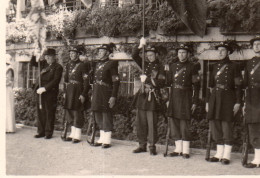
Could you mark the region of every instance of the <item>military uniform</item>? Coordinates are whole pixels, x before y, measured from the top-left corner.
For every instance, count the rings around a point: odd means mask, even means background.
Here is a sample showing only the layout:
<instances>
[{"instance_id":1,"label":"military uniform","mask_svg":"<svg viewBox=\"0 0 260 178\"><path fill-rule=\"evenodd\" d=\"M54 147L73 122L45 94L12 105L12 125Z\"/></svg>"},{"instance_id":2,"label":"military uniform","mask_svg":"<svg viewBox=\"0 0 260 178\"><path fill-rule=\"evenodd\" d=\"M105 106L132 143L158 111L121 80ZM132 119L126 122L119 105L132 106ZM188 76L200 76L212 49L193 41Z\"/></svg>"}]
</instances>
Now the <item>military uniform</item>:
<instances>
[{"instance_id":1,"label":"military uniform","mask_svg":"<svg viewBox=\"0 0 260 178\"><path fill-rule=\"evenodd\" d=\"M39 95L37 95L37 111L38 115L37 122L37 129L38 135L34 136L37 138L41 138L40 137L46 136L46 138L51 138L53 134L55 118L55 114L57 105L57 98L59 90L59 83L61 79L63 69L61 65L55 62L50 65L49 65L45 60L40 62L40 67L41 67L40 71L41 87L44 87L47 91L41 94L41 101L42 109L39 108ZM30 62L32 66L38 67L38 63L36 62L36 58L37 57L33 56ZM36 83L35 90L39 88L39 87L38 83L37 85Z\"/></svg>"},{"instance_id":2,"label":"military uniform","mask_svg":"<svg viewBox=\"0 0 260 178\"><path fill-rule=\"evenodd\" d=\"M145 61L144 66L144 73L147 77L144 83L144 93L140 89L136 95L137 98L134 104L137 109L137 119L136 117L137 135L139 144L139 148L133 151L136 153L146 151L147 142L148 140L150 152L152 154L156 154L156 149L155 145L158 140L157 131L157 124L158 118L157 114L160 107L159 101L160 93L160 88L164 86L165 76L164 71L162 66L157 59L154 62ZM139 55L139 49L134 49L132 57L141 68L142 66L142 59ZM152 49L147 48L146 51L156 51Z\"/></svg>"},{"instance_id":3,"label":"military uniform","mask_svg":"<svg viewBox=\"0 0 260 178\"><path fill-rule=\"evenodd\" d=\"M90 70L89 64L81 62L78 58L76 61L70 60L67 64L65 68L64 83L65 103L64 104L65 113L65 117L68 122L68 125L72 125L71 127L71 131L70 136L65 140L70 142L73 138L74 143L76 143L80 141L81 135L81 128L83 127L84 123L84 110L86 109L88 98L88 91L90 87L88 73ZM85 98L85 102L83 104L79 97L82 96ZM75 51L78 52L77 49L74 49Z\"/></svg>"},{"instance_id":4,"label":"military uniform","mask_svg":"<svg viewBox=\"0 0 260 178\"><path fill-rule=\"evenodd\" d=\"M233 109L235 104L241 104L242 94L242 87L241 89L242 81L242 77L241 72L237 64L231 62L227 55L226 58L222 59L212 66L210 68L209 82L208 86L210 88L207 93L207 101L209 104L208 117L213 139L217 144L217 154L213 158L209 158L211 162L216 162L222 160L222 164L229 164L231 150L232 148L233 135L232 128L232 124L234 121L234 113ZM228 51L232 51L227 44L222 43L215 48L217 49L220 47L225 47Z\"/></svg>"},{"instance_id":5,"label":"military uniform","mask_svg":"<svg viewBox=\"0 0 260 178\"><path fill-rule=\"evenodd\" d=\"M93 111L96 123L97 123L100 130L100 139L93 146L101 146L101 144L103 148L109 148L111 143L111 138L113 127L113 118L112 111L109 105L109 101L111 97L116 98L118 91L120 82L119 78L118 69L118 61L111 61L107 58L97 62L94 70L93 87L93 93L92 97L91 110ZM111 52L107 45L103 45L98 49L105 49Z\"/></svg>"},{"instance_id":6,"label":"military uniform","mask_svg":"<svg viewBox=\"0 0 260 178\"><path fill-rule=\"evenodd\" d=\"M193 63L188 61L188 59L184 62L178 61L178 62L171 64L169 71L168 85L170 85L171 89L169 101L168 111L167 113L169 118L170 124L170 132L171 138L175 140L175 149L173 153L170 153L170 156L174 156L183 155L183 158L189 158L189 154L190 134L189 130L190 126L191 112L192 104L197 104L199 95L200 83L200 79L198 71L201 69L199 63ZM181 47L177 50L183 49L189 52L189 48L185 45L181 45Z\"/></svg>"},{"instance_id":7,"label":"military uniform","mask_svg":"<svg viewBox=\"0 0 260 178\"><path fill-rule=\"evenodd\" d=\"M259 166L260 162L260 108L260 57L253 57L251 60L247 61L245 68L244 82L244 86L246 87L245 109L245 113L246 123L248 124L249 138L250 143L253 147L255 151L255 156L253 161L246 166L247 167L251 168ZM251 45L253 45L254 41L260 41L260 37L256 37L250 41Z\"/></svg>"}]
</instances>

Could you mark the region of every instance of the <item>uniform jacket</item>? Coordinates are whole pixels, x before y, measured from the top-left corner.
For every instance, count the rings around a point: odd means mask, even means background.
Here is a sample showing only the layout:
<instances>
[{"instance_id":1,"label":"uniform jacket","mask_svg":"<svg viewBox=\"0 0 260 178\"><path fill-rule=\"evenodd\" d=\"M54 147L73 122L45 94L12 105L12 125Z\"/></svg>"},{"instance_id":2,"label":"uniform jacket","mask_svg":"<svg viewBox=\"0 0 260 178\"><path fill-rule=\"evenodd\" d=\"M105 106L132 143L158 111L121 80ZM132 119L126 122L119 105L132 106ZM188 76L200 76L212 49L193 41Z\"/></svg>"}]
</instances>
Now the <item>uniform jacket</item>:
<instances>
[{"instance_id":1,"label":"uniform jacket","mask_svg":"<svg viewBox=\"0 0 260 178\"><path fill-rule=\"evenodd\" d=\"M260 66L258 67L257 67L260 62L260 57L255 57L248 61L247 62L245 67L244 84L244 85L246 89L246 111L245 109L246 115L245 114L246 119L246 122L249 123L260 123Z\"/></svg>"},{"instance_id":2,"label":"uniform jacket","mask_svg":"<svg viewBox=\"0 0 260 178\"><path fill-rule=\"evenodd\" d=\"M97 62L94 68L93 87L93 93L92 104L91 109L94 111L110 111L109 102L110 97L117 97L120 82L119 78L118 69L118 61L111 61L108 59L104 59L104 60Z\"/></svg>"},{"instance_id":3,"label":"uniform jacket","mask_svg":"<svg viewBox=\"0 0 260 178\"><path fill-rule=\"evenodd\" d=\"M218 62L215 64L213 64L210 68L209 82L208 87L211 88L207 90L207 98L206 98L209 103L208 119L212 120L213 119L227 121L232 121L234 117L233 112L234 105L237 103L241 104L242 94L242 77L241 72L237 64L230 61L228 57Z\"/></svg>"},{"instance_id":4,"label":"uniform jacket","mask_svg":"<svg viewBox=\"0 0 260 178\"><path fill-rule=\"evenodd\" d=\"M89 82L89 78L88 73L90 70L89 64L81 62L80 60L74 61L70 60L67 64L65 70L64 80L64 84L65 100L64 107L65 109L78 110L85 110L88 99L88 91L90 87ZM85 103L81 103L80 98L79 100L80 95L84 96L85 98Z\"/></svg>"},{"instance_id":5,"label":"uniform jacket","mask_svg":"<svg viewBox=\"0 0 260 178\"><path fill-rule=\"evenodd\" d=\"M144 66L144 73L147 77L147 78L144 84L144 91L142 94L141 88L136 95L136 100L134 104L138 109L150 111L155 111L159 109L160 105L159 101L161 96L160 95L160 88L162 88L165 84L165 73L162 66L161 65L157 59L153 62L151 62L145 61ZM132 57L138 65L142 68L142 59L139 55L140 50L136 48L133 52Z\"/></svg>"},{"instance_id":6,"label":"uniform jacket","mask_svg":"<svg viewBox=\"0 0 260 178\"><path fill-rule=\"evenodd\" d=\"M169 98L168 116L171 117L181 119L190 119L191 115L191 109L192 103L197 104L198 103L199 95L200 83L200 79L198 71L200 70L200 64L198 63L193 63L187 60L186 62L181 62L179 61L175 63L171 64L167 81L168 81L168 85L171 86L170 99Z\"/></svg>"},{"instance_id":7,"label":"uniform jacket","mask_svg":"<svg viewBox=\"0 0 260 178\"><path fill-rule=\"evenodd\" d=\"M43 87L46 89L46 93L50 93L50 92L59 94L58 93L60 80L61 80L63 69L61 65L55 62L50 65L44 60L45 61L41 61L40 64L41 70L40 68L41 74L41 87ZM36 62L36 58L37 57L33 56L30 62L32 66L38 67L38 63ZM36 83L35 90L40 87L37 79L37 85Z\"/></svg>"}]
</instances>

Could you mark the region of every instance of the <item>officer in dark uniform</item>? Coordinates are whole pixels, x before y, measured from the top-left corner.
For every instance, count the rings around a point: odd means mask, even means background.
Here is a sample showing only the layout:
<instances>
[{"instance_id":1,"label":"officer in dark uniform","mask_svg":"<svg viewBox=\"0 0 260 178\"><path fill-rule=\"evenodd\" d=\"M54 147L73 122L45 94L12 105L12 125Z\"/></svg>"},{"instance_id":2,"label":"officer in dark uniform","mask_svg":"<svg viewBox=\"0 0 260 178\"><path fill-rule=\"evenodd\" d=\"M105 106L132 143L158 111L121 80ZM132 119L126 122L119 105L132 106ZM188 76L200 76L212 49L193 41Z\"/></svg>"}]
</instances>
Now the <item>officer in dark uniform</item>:
<instances>
[{"instance_id":1,"label":"officer in dark uniform","mask_svg":"<svg viewBox=\"0 0 260 178\"><path fill-rule=\"evenodd\" d=\"M86 109L88 98L87 100L88 95L88 91L90 87L89 82L89 78L88 73L90 69L89 65L80 61L79 56L81 53L78 46L73 47L69 50L70 54L70 60L67 64L65 69L64 82L65 103L64 104L65 114L65 118L68 122L68 125L71 125L71 132L69 136L63 140L68 141L73 141L73 143L78 143L81 139L81 130L84 124L84 110Z\"/></svg>"},{"instance_id":2,"label":"officer in dark uniform","mask_svg":"<svg viewBox=\"0 0 260 178\"><path fill-rule=\"evenodd\" d=\"M255 54L255 57L254 57L246 63L244 80L244 84L246 88L246 94L245 113L246 123L248 124L249 136L250 143L253 147L255 152L254 158L251 163L249 163L244 167L251 168L260 167L260 36L257 36L249 41L252 46Z\"/></svg>"},{"instance_id":3,"label":"officer in dark uniform","mask_svg":"<svg viewBox=\"0 0 260 178\"><path fill-rule=\"evenodd\" d=\"M241 103L242 89L241 87L242 83L242 77L241 72L238 66L234 63L230 61L229 56L234 50L229 46L227 42L223 42L215 47L219 54L220 61L212 65L210 69L208 89L207 96L206 111L208 112L209 126L211 128L213 140L217 143L217 152L214 157L209 159L210 162L220 162L225 165L230 163L230 159L233 139L232 124L234 121L234 116L239 109Z\"/></svg>"},{"instance_id":4,"label":"officer in dark uniform","mask_svg":"<svg viewBox=\"0 0 260 178\"><path fill-rule=\"evenodd\" d=\"M118 71L118 61L113 61L109 60L109 56L113 51L113 44L102 44L98 49L97 62L94 70L93 87L93 94L92 98L91 109L94 115L96 123L97 123L100 130L100 137L98 141L93 146L102 146L102 148L107 148L111 147L111 138L113 127L113 116L111 110L114 107L120 83Z\"/></svg>"},{"instance_id":5,"label":"officer in dark uniform","mask_svg":"<svg viewBox=\"0 0 260 178\"><path fill-rule=\"evenodd\" d=\"M198 101L200 85L199 81L200 81L199 75L198 71L200 70L200 65L191 63L188 59L190 52L190 50L188 46L182 44L177 50L178 54L178 62L171 64L169 72L169 76L168 83L171 87L170 98L169 100L168 113L170 128L171 137L175 140L175 148L174 152L170 153L170 156L174 157L175 156L182 156L186 159L190 157L189 153L190 143L190 131L189 133L191 114L195 109Z\"/></svg>"},{"instance_id":6,"label":"officer in dark uniform","mask_svg":"<svg viewBox=\"0 0 260 178\"><path fill-rule=\"evenodd\" d=\"M39 84L36 85L37 93L37 110L38 116L37 123L38 131L37 129L38 134L34 136L36 137L34 138L40 138L45 136L46 139L50 139L52 137L54 128L55 115L57 104L57 98L59 90L59 85L62 75L62 73L63 69L61 65L56 62L56 53L55 49L48 48L44 53L44 57L40 59L40 73L41 85L39 89ZM37 57L33 56L30 62L32 66L38 67L38 63L36 62L36 58ZM41 95L41 102L42 108L39 107L39 95Z\"/></svg>"},{"instance_id":7,"label":"officer in dark uniform","mask_svg":"<svg viewBox=\"0 0 260 178\"><path fill-rule=\"evenodd\" d=\"M135 106L137 109L137 115L136 120L138 143L139 141L139 147L132 152L137 153L146 152L147 143L147 139L148 139L150 154L152 155L156 155L156 147L155 145L158 139L157 132L157 124L158 118L157 114L159 106L159 94L160 88L164 85L165 77L163 66L161 66L157 58L157 50L153 47L147 47L145 51L147 59L144 63L144 74L140 76L145 90L140 89L136 95L137 98L135 102ZM140 50L146 43L146 41L143 37L140 41L140 44L138 48L134 49L132 57L141 68L142 66L142 59L139 55Z\"/></svg>"}]
</instances>

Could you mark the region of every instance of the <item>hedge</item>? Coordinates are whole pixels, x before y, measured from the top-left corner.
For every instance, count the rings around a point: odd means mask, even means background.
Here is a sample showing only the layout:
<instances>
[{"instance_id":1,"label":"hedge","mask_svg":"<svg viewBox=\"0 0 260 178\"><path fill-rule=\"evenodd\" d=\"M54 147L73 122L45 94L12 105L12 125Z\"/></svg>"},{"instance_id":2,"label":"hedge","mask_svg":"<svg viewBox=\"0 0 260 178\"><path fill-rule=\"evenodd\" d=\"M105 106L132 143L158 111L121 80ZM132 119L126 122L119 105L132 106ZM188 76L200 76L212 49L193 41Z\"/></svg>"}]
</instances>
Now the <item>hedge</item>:
<instances>
[{"instance_id":1,"label":"hedge","mask_svg":"<svg viewBox=\"0 0 260 178\"><path fill-rule=\"evenodd\" d=\"M114 128L112 136L115 139L124 140L137 141L135 122L135 110L128 111L132 101L134 97L128 97L118 96L117 103L113 111L114 117L113 119L114 123ZM17 123L22 123L29 126L37 126L36 119L37 116L35 94L32 89L15 89L15 114ZM208 129L208 121L206 120L205 103L201 99L195 112L192 117L191 121L191 125L190 129L192 138L191 147L194 148L206 148ZM241 152L242 148L243 127L242 120L242 112L240 111L236 117L236 121L234 124L234 142L233 151L237 152ZM62 106L63 100L63 92L60 90L58 98L58 104L56 113L55 130L61 131L63 127L63 119L64 111ZM162 114L159 114L158 125L158 138L159 136L158 144L165 144L167 127L167 123L164 118ZM85 122L84 126L82 130L83 134L87 134L87 130L89 121L92 116L88 109L85 113ZM173 140L170 140L170 145L173 145ZM215 149L215 144L213 144L211 149ZM251 148L250 152L253 150Z\"/></svg>"}]
</instances>

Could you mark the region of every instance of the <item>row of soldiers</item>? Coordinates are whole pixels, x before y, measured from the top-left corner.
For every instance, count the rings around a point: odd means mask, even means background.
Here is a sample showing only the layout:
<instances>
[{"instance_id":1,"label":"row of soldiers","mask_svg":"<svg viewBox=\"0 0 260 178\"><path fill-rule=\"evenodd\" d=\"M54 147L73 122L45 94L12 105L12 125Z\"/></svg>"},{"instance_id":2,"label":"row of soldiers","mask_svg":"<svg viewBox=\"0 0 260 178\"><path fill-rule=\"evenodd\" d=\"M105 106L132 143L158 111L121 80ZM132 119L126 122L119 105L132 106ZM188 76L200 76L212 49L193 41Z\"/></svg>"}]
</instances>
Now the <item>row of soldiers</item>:
<instances>
[{"instance_id":1,"label":"row of soldiers","mask_svg":"<svg viewBox=\"0 0 260 178\"><path fill-rule=\"evenodd\" d=\"M177 50L177 54L178 60L173 62L166 68L161 65L158 59L158 52L155 47L147 47L146 40L142 38L138 47L133 50L132 58L144 70L140 78L143 85L137 93L133 103L136 109L136 119L137 135L139 146L132 153L139 153L146 152L148 142L150 155L156 155L156 143L158 139L157 130L158 113L160 106L160 89L164 87L170 87L167 104L167 113L170 129L170 137L175 140L175 150L168 155L174 157L181 156L185 159L190 158L190 146L191 136L189 132L191 116L198 104L200 85L200 75L199 77L200 64L189 61L191 50L187 45L181 45ZM250 163L246 164L247 168L259 167L260 163L260 44L260 37L255 37L250 41L256 56L244 64L245 75L242 79L241 67L230 61L229 56L234 50L227 42L223 42L215 47L219 54L219 61L210 66L206 108L213 139L217 144L217 153L207 161L212 162L220 162L224 165L229 165L233 141L232 124L234 121L234 116L242 105L243 88L246 89L245 105L244 103L246 121L248 125L251 144L254 148L255 153L254 158ZM64 105L65 113L65 118L71 126L71 131L69 136L63 139L70 142L77 143L81 141L81 132L84 122L83 112L88 104L88 90L90 90L90 83L93 83L91 103L91 107L95 120L100 130L100 136L98 141L94 143L94 146L102 146L102 148L107 148L111 147L111 136L113 128L113 118L111 110L115 106L119 85L118 62L109 60L109 56L113 51L110 45L103 45L98 48L97 60L93 68L87 63L80 62L79 57L82 51L76 47L70 50L70 60L65 67L64 84L64 95L65 101ZM41 73L41 84L36 86L37 98L42 100L38 105L38 133L35 138L45 137L46 139L50 139L53 133L59 83L61 79L63 69L61 65L57 63L55 57L56 53L54 49L47 49L44 55L44 60L40 61ZM145 47L146 60L143 62L139 54L141 49ZM37 66L36 59L32 57L31 64Z\"/></svg>"}]
</instances>

